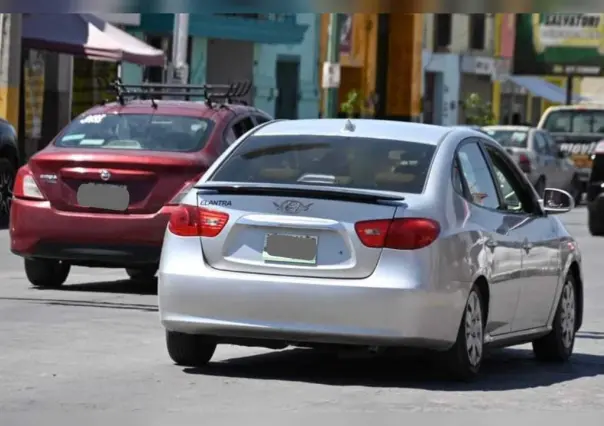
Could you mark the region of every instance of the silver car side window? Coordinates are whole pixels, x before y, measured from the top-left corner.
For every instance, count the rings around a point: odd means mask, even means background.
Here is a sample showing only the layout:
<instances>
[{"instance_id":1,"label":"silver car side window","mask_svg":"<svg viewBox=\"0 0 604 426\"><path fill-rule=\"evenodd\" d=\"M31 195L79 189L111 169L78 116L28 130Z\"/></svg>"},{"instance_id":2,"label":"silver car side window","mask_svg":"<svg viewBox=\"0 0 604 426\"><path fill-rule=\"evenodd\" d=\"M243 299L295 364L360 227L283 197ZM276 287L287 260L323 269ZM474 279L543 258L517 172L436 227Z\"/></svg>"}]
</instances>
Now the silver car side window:
<instances>
[{"instance_id":1,"label":"silver car side window","mask_svg":"<svg viewBox=\"0 0 604 426\"><path fill-rule=\"evenodd\" d=\"M460 148L458 152L462 174L468 186L472 198L470 201L481 206L493 209L497 209L500 205L495 184L493 180L486 161L477 143L467 143Z\"/></svg>"}]
</instances>

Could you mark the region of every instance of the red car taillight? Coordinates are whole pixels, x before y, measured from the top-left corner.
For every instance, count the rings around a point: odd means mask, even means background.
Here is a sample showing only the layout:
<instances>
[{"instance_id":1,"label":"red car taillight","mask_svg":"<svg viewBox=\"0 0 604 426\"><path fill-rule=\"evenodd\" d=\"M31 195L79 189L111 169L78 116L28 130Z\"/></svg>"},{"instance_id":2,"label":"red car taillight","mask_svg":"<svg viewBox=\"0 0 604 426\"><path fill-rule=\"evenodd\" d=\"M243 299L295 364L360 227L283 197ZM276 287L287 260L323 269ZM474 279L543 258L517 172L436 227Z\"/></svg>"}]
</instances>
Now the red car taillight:
<instances>
[{"instance_id":1,"label":"red car taillight","mask_svg":"<svg viewBox=\"0 0 604 426\"><path fill-rule=\"evenodd\" d=\"M431 219L419 218L401 218L397 219L391 219L363 221L355 224L355 229L358 236L361 241L365 246L375 248L385 248L401 250L413 250L423 248L434 242L437 238L440 232L440 228L439 223Z\"/></svg>"},{"instance_id":2,"label":"red car taillight","mask_svg":"<svg viewBox=\"0 0 604 426\"><path fill-rule=\"evenodd\" d=\"M229 215L225 213L208 209L186 205L179 205L172 213L168 224L168 228L174 235L186 237L188 236L205 237L217 237L226 225L229 219Z\"/></svg>"},{"instance_id":3,"label":"red car taillight","mask_svg":"<svg viewBox=\"0 0 604 426\"><path fill-rule=\"evenodd\" d=\"M203 173L197 176L191 180L187 181L179 191L166 205L179 205L184 198L193 188L199 180L203 174Z\"/></svg>"},{"instance_id":4,"label":"red car taillight","mask_svg":"<svg viewBox=\"0 0 604 426\"><path fill-rule=\"evenodd\" d=\"M531 171L531 162L530 158L526 155L524 154L520 154L519 157L518 161L520 169L525 173L530 173Z\"/></svg>"},{"instance_id":5,"label":"red car taillight","mask_svg":"<svg viewBox=\"0 0 604 426\"><path fill-rule=\"evenodd\" d=\"M13 190L13 197L34 200L44 200L46 199L35 181L33 174L28 165L24 165L19 169L16 175Z\"/></svg>"}]
</instances>

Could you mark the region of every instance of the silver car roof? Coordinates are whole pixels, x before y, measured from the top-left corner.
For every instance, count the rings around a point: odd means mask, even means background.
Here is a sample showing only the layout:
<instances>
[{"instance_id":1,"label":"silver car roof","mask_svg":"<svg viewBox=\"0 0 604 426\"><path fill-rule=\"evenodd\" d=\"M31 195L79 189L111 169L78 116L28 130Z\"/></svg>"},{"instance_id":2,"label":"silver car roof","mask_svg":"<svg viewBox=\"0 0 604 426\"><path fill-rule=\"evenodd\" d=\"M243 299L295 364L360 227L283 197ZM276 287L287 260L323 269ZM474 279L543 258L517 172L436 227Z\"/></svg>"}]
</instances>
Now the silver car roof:
<instances>
[{"instance_id":1,"label":"silver car roof","mask_svg":"<svg viewBox=\"0 0 604 426\"><path fill-rule=\"evenodd\" d=\"M401 140L437 145L445 136L453 131L450 127L408 122L367 119L351 119L350 121L354 126L354 130L350 131L345 130L348 119L301 119L299 120L286 120L273 122L259 128L254 134L258 136L281 135L311 135L342 136L366 138Z\"/></svg>"}]
</instances>

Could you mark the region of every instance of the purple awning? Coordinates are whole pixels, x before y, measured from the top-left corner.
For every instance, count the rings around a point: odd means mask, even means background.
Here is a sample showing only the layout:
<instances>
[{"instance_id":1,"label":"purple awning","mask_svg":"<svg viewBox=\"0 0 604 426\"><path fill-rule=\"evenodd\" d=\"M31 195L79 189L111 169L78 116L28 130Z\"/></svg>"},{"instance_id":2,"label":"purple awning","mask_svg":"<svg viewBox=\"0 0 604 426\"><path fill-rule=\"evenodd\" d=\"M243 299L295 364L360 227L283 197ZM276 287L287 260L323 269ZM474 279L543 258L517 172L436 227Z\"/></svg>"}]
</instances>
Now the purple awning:
<instances>
[{"instance_id":1,"label":"purple awning","mask_svg":"<svg viewBox=\"0 0 604 426\"><path fill-rule=\"evenodd\" d=\"M119 62L123 61L148 66L165 66L165 56L164 52L149 45L101 19L91 14L66 13L64 14L23 14L22 42L25 47L87 57L91 59Z\"/></svg>"}]
</instances>

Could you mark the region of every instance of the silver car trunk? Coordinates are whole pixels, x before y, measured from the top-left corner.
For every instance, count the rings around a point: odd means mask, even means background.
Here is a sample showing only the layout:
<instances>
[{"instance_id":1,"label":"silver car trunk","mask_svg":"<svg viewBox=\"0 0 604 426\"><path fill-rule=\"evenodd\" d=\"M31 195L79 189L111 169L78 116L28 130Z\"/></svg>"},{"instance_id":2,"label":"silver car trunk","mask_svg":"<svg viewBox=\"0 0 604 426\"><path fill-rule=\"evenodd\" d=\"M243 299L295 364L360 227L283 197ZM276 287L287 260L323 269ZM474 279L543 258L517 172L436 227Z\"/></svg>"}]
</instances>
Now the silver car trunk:
<instances>
[{"instance_id":1,"label":"silver car trunk","mask_svg":"<svg viewBox=\"0 0 604 426\"><path fill-rule=\"evenodd\" d=\"M263 191L258 188L251 188L237 195L242 189L216 193L207 190L198 192L198 203L200 207L229 214L227 225L217 237L201 237L203 253L206 261L213 268L222 270L293 276L358 279L370 276L378 264L382 249L366 247L359 239L355 230L355 223L362 221L393 218L402 198L401 194L385 194L381 192L330 190L331 196L314 188L308 191L295 190L289 195L287 190L277 190Z\"/></svg>"}]
</instances>

